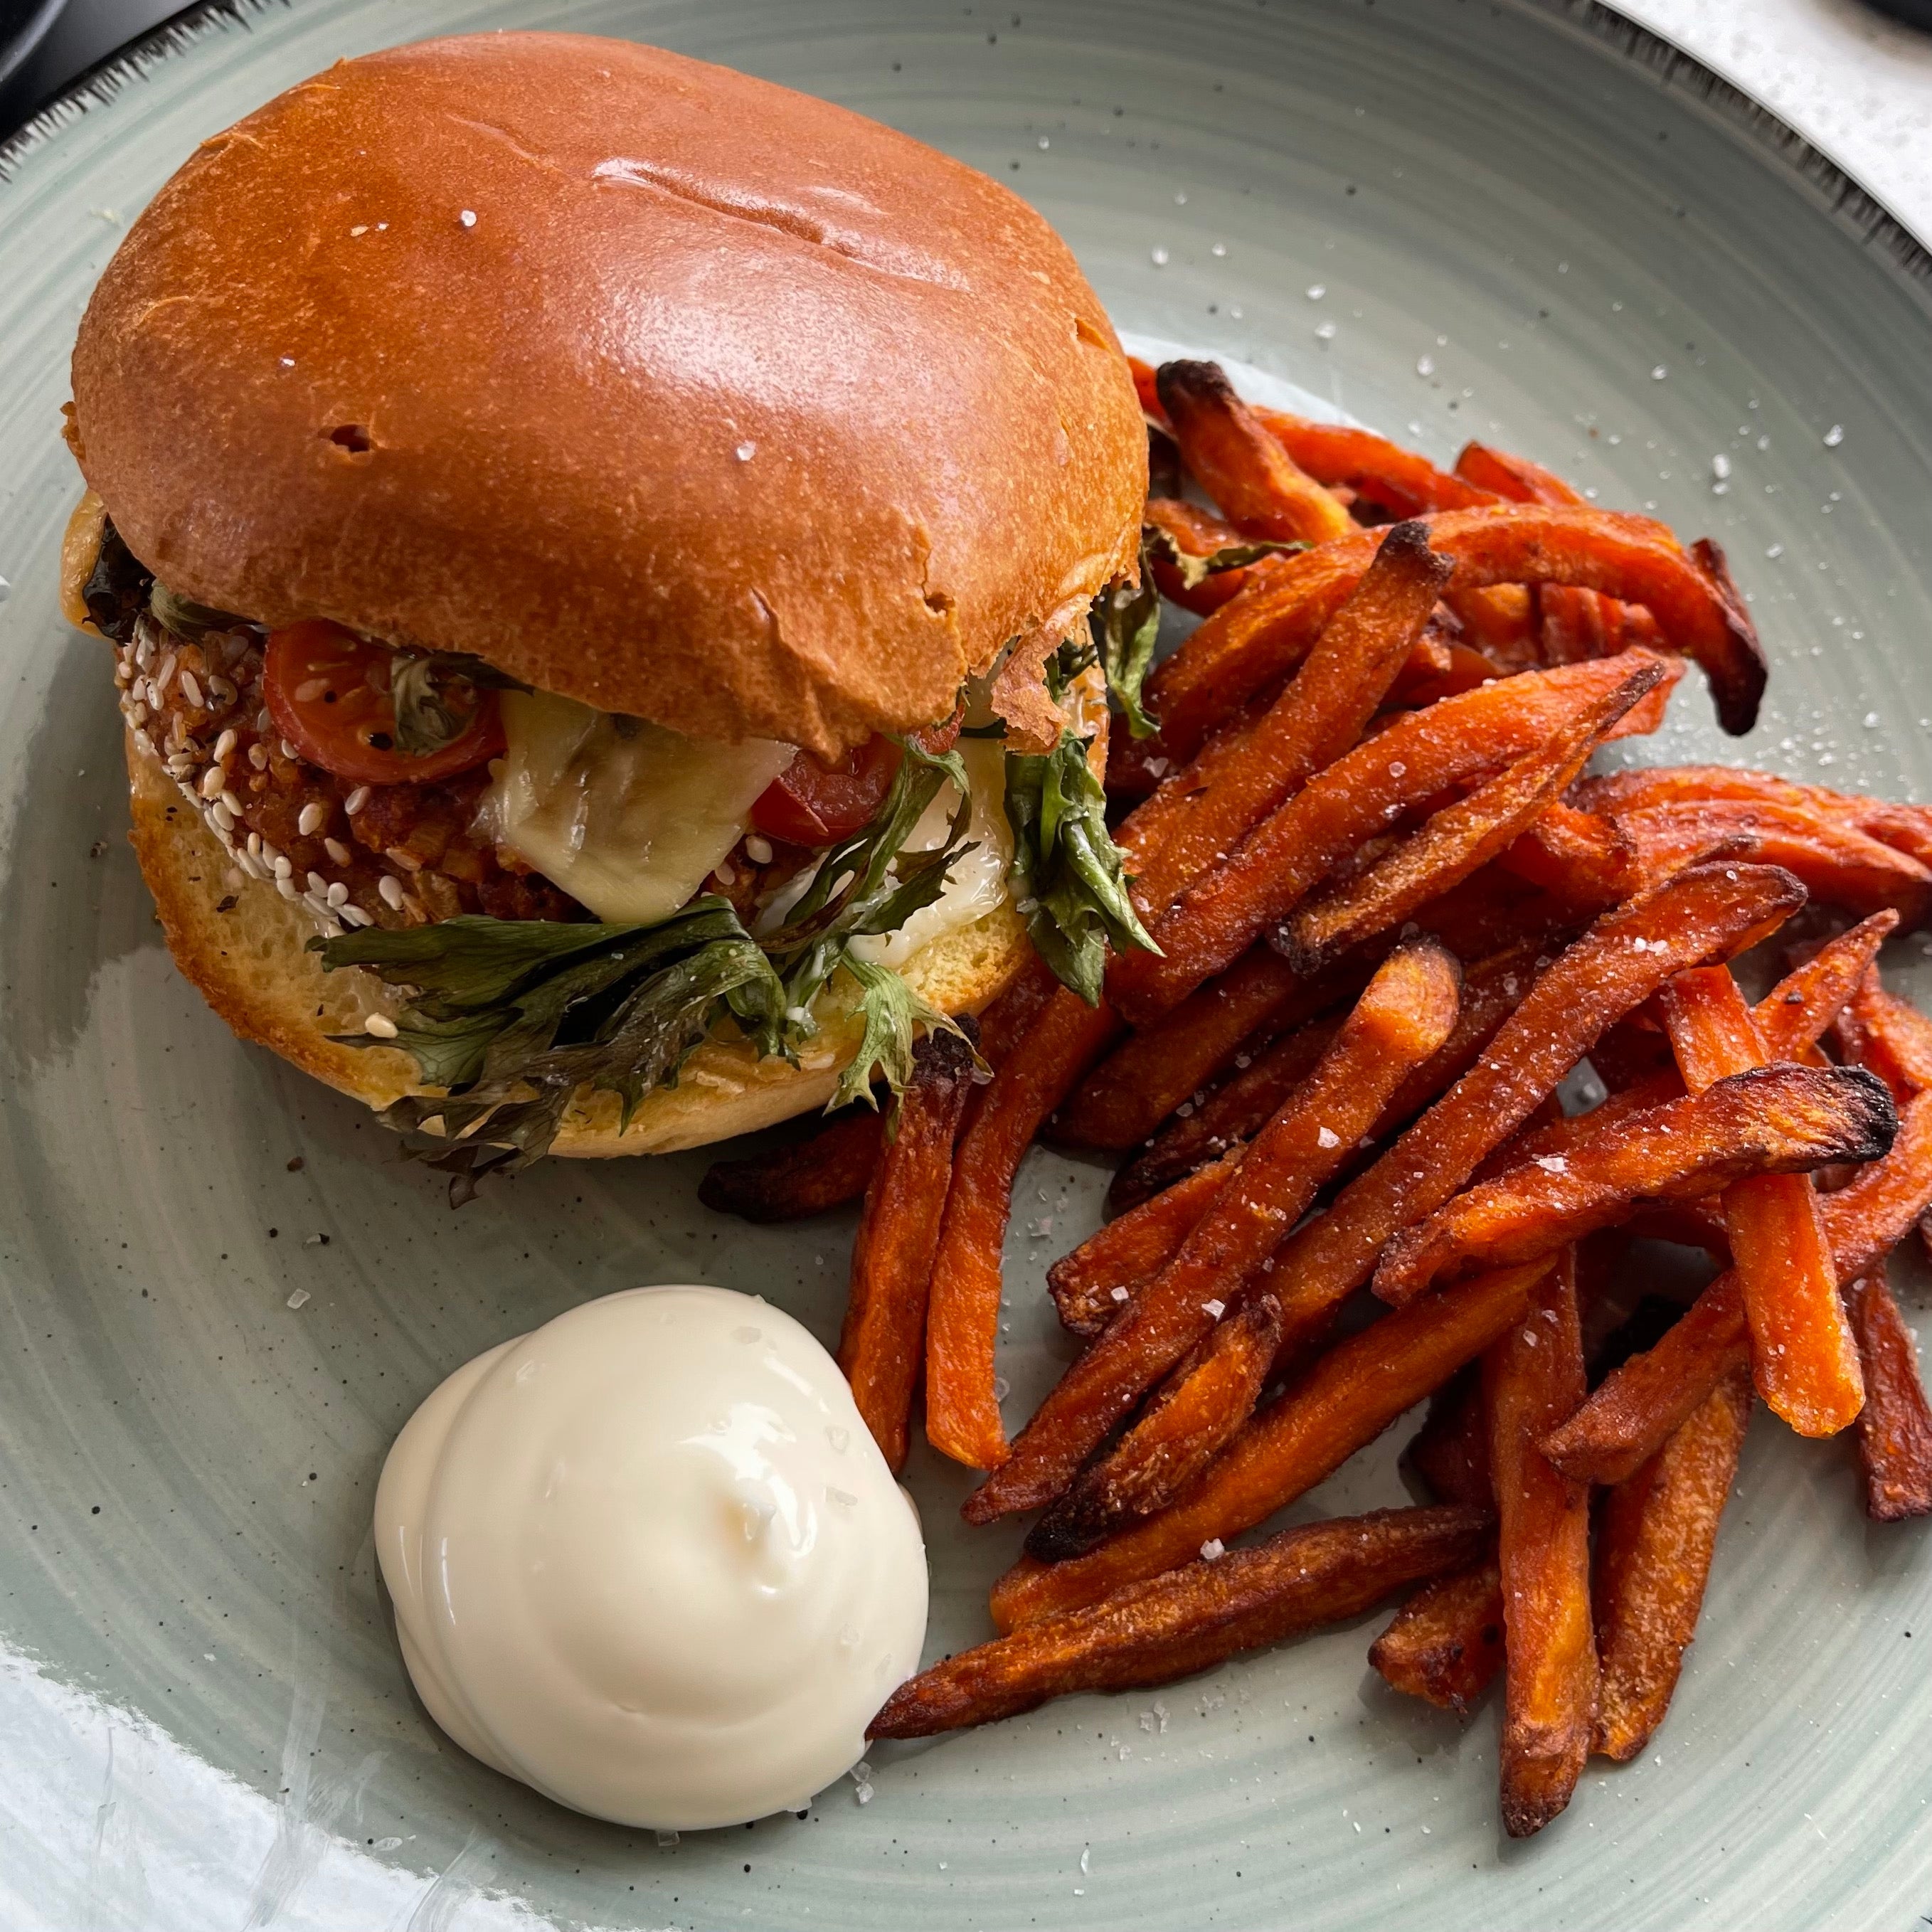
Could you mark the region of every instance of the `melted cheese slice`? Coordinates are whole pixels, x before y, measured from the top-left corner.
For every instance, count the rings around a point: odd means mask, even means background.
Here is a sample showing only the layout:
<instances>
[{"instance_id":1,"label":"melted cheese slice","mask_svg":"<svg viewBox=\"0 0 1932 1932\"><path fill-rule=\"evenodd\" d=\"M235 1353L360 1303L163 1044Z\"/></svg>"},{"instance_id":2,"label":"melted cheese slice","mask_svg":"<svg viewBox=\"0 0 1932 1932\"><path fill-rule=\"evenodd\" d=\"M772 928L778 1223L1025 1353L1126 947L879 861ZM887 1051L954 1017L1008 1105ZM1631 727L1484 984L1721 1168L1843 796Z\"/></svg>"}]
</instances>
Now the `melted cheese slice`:
<instances>
[{"instance_id":1,"label":"melted cheese slice","mask_svg":"<svg viewBox=\"0 0 1932 1932\"><path fill-rule=\"evenodd\" d=\"M735 745L692 740L640 719L604 712L551 694L505 692L501 703L507 748L484 811L496 837L605 922L648 924L665 920L680 909L744 835L752 804L794 756L794 748L774 740L751 740Z\"/></svg>"}]
</instances>

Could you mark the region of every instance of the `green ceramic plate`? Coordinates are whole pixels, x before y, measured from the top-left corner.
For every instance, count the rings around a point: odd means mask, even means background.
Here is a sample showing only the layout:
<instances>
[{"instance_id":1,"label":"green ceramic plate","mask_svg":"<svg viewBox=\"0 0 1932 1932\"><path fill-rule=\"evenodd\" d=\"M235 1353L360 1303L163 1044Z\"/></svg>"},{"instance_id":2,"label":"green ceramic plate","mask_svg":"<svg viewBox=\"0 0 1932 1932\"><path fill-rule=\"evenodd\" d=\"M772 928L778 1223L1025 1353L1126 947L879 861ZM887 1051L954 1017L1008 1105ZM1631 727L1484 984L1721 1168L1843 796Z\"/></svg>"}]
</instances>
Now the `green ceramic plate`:
<instances>
[{"instance_id":1,"label":"green ceramic plate","mask_svg":"<svg viewBox=\"0 0 1932 1932\"><path fill-rule=\"evenodd\" d=\"M707 1280L771 1294L829 1337L836 1325L848 1225L752 1232L694 1204L698 1159L541 1168L457 1214L359 1111L230 1037L170 968L125 842L118 729L103 656L57 620L55 549L76 483L57 436L68 344L86 293L135 212L196 141L334 58L426 32L537 23L647 38L839 99L964 155L1034 199L1069 238L1124 328L1244 362L1446 458L1466 435L1488 436L1730 548L1774 660L1772 700L1744 756L1796 775L1932 796L1927 502L1932 498L1932 330L1918 252L1788 131L1599 7L1442 0L304 0L203 20L58 112L7 152L0 190L0 1921L10 1928L614 1927L1061 1928L1908 1928L1932 1911L1924 1737L1932 1721L1932 1552L1921 1528L1867 1527L1842 1447L1806 1448L1762 1420L1749 1444L1699 1640L1669 1723L1641 1763L1588 1773L1568 1816L1527 1846L1498 1835L1492 1713L1463 1726L1387 1695L1364 1667L1370 1625L1324 1634L1154 1696L1076 1700L988 1732L878 1755L870 1803L842 1784L808 1814L666 1846L558 1811L446 1745L410 1698L376 1586L368 1520L384 1450L418 1398L463 1359L587 1296L647 1281ZM1042 1263L1097 1217L1097 1172L1046 1153L1026 1168L1010 1244L1007 1360L1017 1418L1064 1355L1040 1294ZM982 1593L1012 1540L958 1526L963 1475L923 1460L911 1472L932 1533L935 1653L985 1633ZM1393 1438L1352 1465L1298 1514L1397 1499ZM1688 689L1652 757L1718 752L1701 692Z\"/></svg>"}]
</instances>

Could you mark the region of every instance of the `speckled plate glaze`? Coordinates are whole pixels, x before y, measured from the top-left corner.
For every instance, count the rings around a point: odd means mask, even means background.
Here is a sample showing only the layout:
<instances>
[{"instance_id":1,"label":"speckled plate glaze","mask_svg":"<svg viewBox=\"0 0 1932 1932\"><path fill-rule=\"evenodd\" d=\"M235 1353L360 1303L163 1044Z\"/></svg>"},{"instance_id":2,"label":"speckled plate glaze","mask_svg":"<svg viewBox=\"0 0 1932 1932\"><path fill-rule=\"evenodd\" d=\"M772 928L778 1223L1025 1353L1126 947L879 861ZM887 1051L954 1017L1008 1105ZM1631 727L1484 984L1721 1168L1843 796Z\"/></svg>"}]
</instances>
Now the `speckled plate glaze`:
<instances>
[{"instance_id":1,"label":"speckled plate glaze","mask_svg":"<svg viewBox=\"0 0 1932 1932\"><path fill-rule=\"evenodd\" d=\"M197 140L335 57L427 32L545 24L650 38L844 100L962 154L1034 199L1069 238L1124 328L1240 360L1446 457L1476 434L1549 460L1601 496L1721 539L1755 601L1776 670L1765 722L1742 746L1720 743L1694 677L1650 757L1726 754L1906 796L1932 795L1927 502L1932 498L1932 344L1923 260L1874 207L1773 121L1598 7L1448 0L1003 0L1000 6L796 0L301 0L204 20L118 70L7 151L0 186L0 969L7 1077L0 1092L0 1921L10 1928L1906 1928L1932 1912L1924 1737L1932 1721L1932 1550L1922 1529L1867 1528L1841 1448L1808 1448L1760 1420L1676 1708L1642 1762L1588 1774L1568 1816L1528 1846L1498 1835L1492 1714L1465 1727L1387 1694L1364 1666L1371 1624L1326 1634L1154 1696L1072 1700L988 1732L878 1754L869 1804L842 1783L806 1814L667 1845L566 1814L465 1758L436 1736L409 1694L374 1576L368 1518L385 1448L417 1400L458 1363L584 1297L647 1281L710 1280L766 1294L832 1335L849 1224L751 1232L695 1205L699 1159L542 1167L455 1215L365 1114L230 1036L172 970L131 859L105 659L57 620L56 544L76 483L57 438L70 337L87 290L136 210ZM1064 1354L1040 1291L1043 1260L1096 1220L1100 1174L1044 1152L1026 1168L1011 1240L1006 1368L1017 1420ZM1012 1540L957 1525L964 1474L921 1458L910 1474L932 1534L934 1654L985 1634L982 1591ZM1395 1432L1295 1514L1396 1501Z\"/></svg>"}]
</instances>

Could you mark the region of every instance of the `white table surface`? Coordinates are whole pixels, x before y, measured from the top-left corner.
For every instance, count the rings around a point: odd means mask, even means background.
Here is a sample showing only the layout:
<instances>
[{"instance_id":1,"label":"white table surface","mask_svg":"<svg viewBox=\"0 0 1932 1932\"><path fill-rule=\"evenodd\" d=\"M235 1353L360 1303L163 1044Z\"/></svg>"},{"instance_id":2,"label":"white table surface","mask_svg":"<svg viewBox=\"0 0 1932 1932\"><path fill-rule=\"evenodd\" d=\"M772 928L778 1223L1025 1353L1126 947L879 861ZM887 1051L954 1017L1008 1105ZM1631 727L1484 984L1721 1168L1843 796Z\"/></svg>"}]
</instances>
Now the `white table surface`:
<instances>
[{"instance_id":1,"label":"white table surface","mask_svg":"<svg viewBox=\"0 0 1932 1932\"><path fill-rule=\"evenodd\" d=\"M1620 10L1674 42L1772 109L1846 170L1924 240L1932 241L1932 34L1905 26L1854 0L1615 0Z\"/></svg>"}]
</instances>

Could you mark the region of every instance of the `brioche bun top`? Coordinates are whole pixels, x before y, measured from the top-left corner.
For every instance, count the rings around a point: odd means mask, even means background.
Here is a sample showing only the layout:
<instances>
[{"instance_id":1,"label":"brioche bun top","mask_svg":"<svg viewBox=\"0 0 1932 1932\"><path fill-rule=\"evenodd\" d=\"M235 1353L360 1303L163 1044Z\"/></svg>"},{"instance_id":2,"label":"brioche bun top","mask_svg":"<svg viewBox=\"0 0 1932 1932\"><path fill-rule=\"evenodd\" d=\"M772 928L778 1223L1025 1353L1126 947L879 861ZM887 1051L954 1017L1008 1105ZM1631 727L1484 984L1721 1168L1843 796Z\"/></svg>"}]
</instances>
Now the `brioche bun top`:
<instances>
[{"instance_id":1,"label":"brioche bun top","mask_svg":"<svg viewBox=\"0 0 1932 1932\"><path fill-rule=\"evenodd\" d=\"M320 615L402 644L474 653L530 684L706 738L778 737L824 754L944 716L964 678L1008 644L1064 636L1099 589L1131 565L1145 482L1145 436L1127 365L1100 302L1046 221L985 175L843 108L716 66L614 39L514 32L432 40L338 63L202 145L132 227L89 302L73 359L76 453L133 553L185 596L272 624Z\"/></svg>"}]
</instances>

